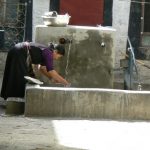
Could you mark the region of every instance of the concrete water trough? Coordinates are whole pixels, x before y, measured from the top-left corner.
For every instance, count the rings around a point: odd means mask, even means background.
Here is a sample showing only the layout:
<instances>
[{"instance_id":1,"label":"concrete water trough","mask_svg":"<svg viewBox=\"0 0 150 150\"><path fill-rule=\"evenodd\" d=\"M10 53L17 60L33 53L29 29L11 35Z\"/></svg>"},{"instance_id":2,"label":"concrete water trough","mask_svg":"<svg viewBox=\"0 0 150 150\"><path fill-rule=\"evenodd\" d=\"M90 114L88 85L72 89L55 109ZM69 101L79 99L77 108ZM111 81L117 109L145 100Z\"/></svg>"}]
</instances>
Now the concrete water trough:
<instances>
[{"instance_id":1,"label":"concrete water trough","mask_svg":"<svg viewBox=\"0 0 150 150\"><path fill-rule=\"evenodd\" d=\"M106 119L141 120L150 120L150 91L139 91L117 90L113 89L91 88L74 88L56 87L52 87L28 86L26 90L25 116L35 116L62 117L81 118L85 118L89 119L93 118L100 119Z\"/></svg>"},{"instance_id":2,"label":"concrete water trough","mask_svg":"<svg viewBox=\"0 0 150 150\"><path fill-rule=\"evenodd\" d=\"M139 91L117 90L113 89L114 87L114 76L113 72L115 59L115 34L116 30L112 28L108 27L104 27L98 26L99 27L77 26L57 27L49 27L40 25L36 27L36 32L35 41L39 43L47 44L51 41L58 44L59 39L63 37L72 41L65 45L66 51L66 55L60 62L55 64L56 70L71 83L72 88L61 87L57 87L27 86L26 93L25 116L37 116L60 117L83 118L92 119L90 118L103 119L113 119L144 120L150 120L150 91Z\"/></svg>"}]
</instances>

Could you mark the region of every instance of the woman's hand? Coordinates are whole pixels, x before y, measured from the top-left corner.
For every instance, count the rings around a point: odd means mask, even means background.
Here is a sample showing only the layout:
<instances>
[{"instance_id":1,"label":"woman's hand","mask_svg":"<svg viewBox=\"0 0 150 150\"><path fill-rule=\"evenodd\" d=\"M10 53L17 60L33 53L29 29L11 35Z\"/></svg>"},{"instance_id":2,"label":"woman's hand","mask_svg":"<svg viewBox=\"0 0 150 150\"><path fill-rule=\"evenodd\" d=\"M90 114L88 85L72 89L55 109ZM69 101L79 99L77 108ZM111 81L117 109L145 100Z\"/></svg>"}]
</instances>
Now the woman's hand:
<instances>
[{"instance_id":1,"label":"woman's hand","mask_svg":"<svg viewBox=\"0 0 150 150\"><path fill-rule=\"evenodd\" d=\"M48 72L47 71L45 66L41 66L40 69L41 72L50 79L54 81L52 82L59 83L60 83L64 85L65 86L69 86L70 85L68 81L66 80L54 70L52 70Z\"/></svg>"}]
</instances>

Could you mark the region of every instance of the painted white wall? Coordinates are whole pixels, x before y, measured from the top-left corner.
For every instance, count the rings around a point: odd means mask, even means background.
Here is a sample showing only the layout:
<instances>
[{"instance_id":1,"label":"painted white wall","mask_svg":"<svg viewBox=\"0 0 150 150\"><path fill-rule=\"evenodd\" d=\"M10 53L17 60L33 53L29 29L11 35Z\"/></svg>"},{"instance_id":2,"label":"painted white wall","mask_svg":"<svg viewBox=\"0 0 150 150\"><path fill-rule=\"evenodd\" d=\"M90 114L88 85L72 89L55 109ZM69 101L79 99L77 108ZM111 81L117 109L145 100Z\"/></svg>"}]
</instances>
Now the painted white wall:
<instances>
[{"instance_id":1,"label":"painted white wall","mask_svg":"<svg viewBox=\"0 0 150 150\"><path fill-rule=\"evenodd\" d=\"M130 6L131 0L113 0L113 27L117 30L116 35L116 67L118 67L120 59L124 57L124 56L121 54L126 52L126 47L128 31L129 19L130 10Z\"/></svg>"},{"instance_id":2,"label":"painted white wall","mask_svg":"<svg viewBox=\"0 0 150 150\"><path fill-rule=\"evenodd\" d=\"M43 24L43 21L41 16L46 12L50 10L49 9L50 0L33 0L33 17L32 15L33 21L33 28L32 32L33 30L32 35L32 41L35 41L35 29L36 25Z\"/></svg>"},{"instance_id":3,"label":"painted white wall","mask_svg":"<svg viewBox=\"0 0 150 150\"><path fill-rule=\"evenodd\" d=\"M130 9L130 4L131 4L130 0L113 0L113 18L112 25L116 30L116 40L115 59L115 67L114 76L116 83L120 83L119 84L124 82L124 73L123 69L119 69L120 67L120 59L124 59L125 57L126 56L122 55L126 53L126 48L128 32L129 21Z\"/></svg>"}]
</instances>

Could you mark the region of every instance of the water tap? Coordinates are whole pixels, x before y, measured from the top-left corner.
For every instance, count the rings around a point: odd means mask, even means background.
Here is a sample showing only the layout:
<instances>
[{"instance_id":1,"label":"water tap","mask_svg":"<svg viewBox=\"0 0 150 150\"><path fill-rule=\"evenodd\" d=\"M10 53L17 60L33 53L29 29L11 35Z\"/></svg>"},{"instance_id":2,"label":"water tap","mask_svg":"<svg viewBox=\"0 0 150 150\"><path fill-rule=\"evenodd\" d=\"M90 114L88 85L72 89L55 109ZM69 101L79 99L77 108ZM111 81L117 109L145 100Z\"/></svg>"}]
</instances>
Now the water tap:
<instances>
[{"instance_id":1,"label":"water tap","mask_svg":"<svg viewBox=\"0 0 150 150\"><path fill-rule=\"evenodd\" d=\"M103 40L102 42L100 41L97 42L99 43L101 47L105 47L105 42Z\"/></svg>"},{"instance_id":2,"label":"water tap","mask_svg":"<svg viewBox=\"0 0 150 150\"><path fill-rule=\"evenodd\" d=\"M60 44L67 44L72 43L72 39L65 38L67 39L63 38L60 38L59 41Z\"/></svg>"},{"instance_id":3,"label":"water tap","mask_svg":"<svg viewBox=\"0 0 150 150\"><path fill-rule=\"evenodd\" d=\"M103 41L101 44L101 47L105 47L105 43Z\"/></svg>"}]
</instances>

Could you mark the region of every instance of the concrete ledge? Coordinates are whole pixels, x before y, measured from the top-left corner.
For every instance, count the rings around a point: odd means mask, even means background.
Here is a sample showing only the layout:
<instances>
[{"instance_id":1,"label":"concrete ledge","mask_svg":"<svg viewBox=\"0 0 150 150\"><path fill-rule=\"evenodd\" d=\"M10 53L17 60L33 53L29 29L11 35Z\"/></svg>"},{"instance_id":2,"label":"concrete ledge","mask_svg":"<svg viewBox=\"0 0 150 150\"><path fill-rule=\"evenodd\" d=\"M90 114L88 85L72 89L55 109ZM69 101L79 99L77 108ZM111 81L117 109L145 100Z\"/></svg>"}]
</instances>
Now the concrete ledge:
<instances>
[{"instance_id":1,"label":"concrete ledge","mask_svg":"<svg viewBox=\"0 0 150 150\"><path fill-rule=\"evenodd\" d=\"M38 116L61 117L85 118L111 119L116 119L139 120L150 120L150 91L134 91L116 90L110 89L88 88L77 88L43 87L27 87L26 93L25 116Z\"/></svg>"}]
</instances>

